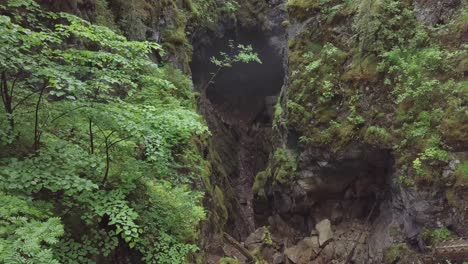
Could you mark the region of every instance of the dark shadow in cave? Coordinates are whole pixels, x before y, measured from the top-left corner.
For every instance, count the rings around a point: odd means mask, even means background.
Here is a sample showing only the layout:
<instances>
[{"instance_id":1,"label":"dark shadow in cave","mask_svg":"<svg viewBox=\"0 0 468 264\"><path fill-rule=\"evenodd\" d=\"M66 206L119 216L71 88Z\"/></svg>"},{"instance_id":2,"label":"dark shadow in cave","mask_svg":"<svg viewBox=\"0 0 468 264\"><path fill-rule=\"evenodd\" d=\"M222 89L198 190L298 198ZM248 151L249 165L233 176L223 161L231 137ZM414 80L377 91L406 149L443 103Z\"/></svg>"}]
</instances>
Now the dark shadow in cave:
<instances>
[{"instance_id":1,"label":"dark shadow in cave","mask_svg":"<svg viewBox=\"0 0 468 264\"><path fill-rule=\"evenodd\" d=\"M259 54L262 64L254 63L237 63L230 68L226 68L222 70L208 87L206 91L206 96L227 122L232 124L241 123L250 125L253 122L271 123L272 110L283 83L283 65L282 52L280 47L274 43L275 38L270 37L259 29L250 30L242 29L235 33L231 32L225 33L224 37L211 39L209 44L196 48L191 66L193 79L194 83L198 89L206 85L211 76L218 68L209 61L212 56L219 57L219 52L228 52L229 48L228 46L229 40L234 40L234 44L252 45L255 51Z\"/></svg>"},{"instance_id":2,"label":"dark shadow in cave","mask_svg":"<svg viewBox=\"0 0 468 264\"><path fill-rule=\"evenodd\" d=\"M305 195L300 191L296 193L294 187L290 193L283 189L271 190L267 195L267 199L257 199L255 210L258 224L267 224L267 220L272 212L279 214L289 225L297 230L307 233L313 231L318 220L326 218L331 220L334 225L344 222L355 220L363 222L367 221L372 222L379 216L382 202L391 200L391 177L394 172L394 159L392 153L388 150L374 149L369 146L362 146L358 148L343 152L344 156L338 155L325 162L321 159L310 158L300 161L298 170L305 172L297 182L309 188Z\"/></svg>"}]
</instances>

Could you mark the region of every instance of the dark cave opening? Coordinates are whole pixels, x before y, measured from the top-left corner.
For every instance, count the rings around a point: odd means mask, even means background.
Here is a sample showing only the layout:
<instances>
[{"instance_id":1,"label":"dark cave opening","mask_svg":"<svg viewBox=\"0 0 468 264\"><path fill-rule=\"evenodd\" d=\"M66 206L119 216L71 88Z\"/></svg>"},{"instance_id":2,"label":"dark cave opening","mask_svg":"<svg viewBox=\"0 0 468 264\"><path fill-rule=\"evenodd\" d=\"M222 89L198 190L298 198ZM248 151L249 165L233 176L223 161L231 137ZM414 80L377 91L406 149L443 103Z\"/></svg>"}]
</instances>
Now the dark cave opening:
<instances>
[{"instance_id":1,"label":"dark cave opening","mask_svg":"<svg viewBox=\"0 0 468 264\"><path fill-rule=\"evenodd\" d=\"M235 44L251 45L263 63L237 63L228 68L223 68L206 88L206 96L225 121L231 124L241 124L250 125L255 122L270 124L274 105L283 83L284 74L282 48L276 37L271 36L259 29L243 29L235 32L226 32L222 38L212 38L198 47L194 44L195 50L191 66L194 85L199 89L207 84L213 73L218 69L209 59L213 57L219 57L220 52L229 52L229 41L233 40Z\"/></svg>"},{"instance_id":2,"label":"dark cave opening","mask_svg":"<svg viewBox=\"0 0 468 264\"><path fill-rule=\"evenodd\" d=\"M255 211L257 223L261 225L272 224L270 217L278 215L290 226L303 233L310 233L321 219L329 219L333 224L338 226L342 223L358 222L363 224L367 222L371 223L379 217L382 203L391 199L391 177L394 171L394 159L392 154L389 150L375 149L369 146L354 146L355 149L350 148L326 160L322 154L314 153L307 153L299 158L298 169L301 173L296 181L295 185L284 188L278 187L268 190L266 199L261 199L257 196Z\"/></svg>"}]
</instances>

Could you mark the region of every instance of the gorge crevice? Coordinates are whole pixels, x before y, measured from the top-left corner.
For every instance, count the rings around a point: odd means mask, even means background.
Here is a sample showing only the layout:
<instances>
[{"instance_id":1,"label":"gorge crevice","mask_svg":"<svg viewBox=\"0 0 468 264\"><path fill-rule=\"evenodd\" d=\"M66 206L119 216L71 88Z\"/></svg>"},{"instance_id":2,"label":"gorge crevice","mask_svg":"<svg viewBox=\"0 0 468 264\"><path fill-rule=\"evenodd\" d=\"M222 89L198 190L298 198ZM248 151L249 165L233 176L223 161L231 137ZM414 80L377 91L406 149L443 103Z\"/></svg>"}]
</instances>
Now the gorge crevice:
<instances>
[{"instance_id":1,"label":"gorge crevice","mask_svg":"<svg viewBox=\"0 0 468 264\"><path fill-rule=\"evenodd\" d=\"M228 182L232 191L232 210L227 221L226 231L240 241L245 240L250 233L254 232L256 228L254 210L254 202L252 189L256 174L265 168L271 146L271 127L273 118L274 106L283 83L284 73L282 43L278 42L279 37L263 31L259 28L238 28L231 25L231 29L225 29L221 37L198 40L201 45L194 45L194 57L191 65L194 84L200 89L204 88L200 93L200 107L213 134L213 150L219 153L223 164L229 164ZM229 43L251 45L263 63L238 63L221 70L214 78L212 82L208 83L217 70L217 66L210 62L210 58L218 56L222 52L229 54Z\"/></svg>"},{"instance_id":2,"label":"gorge crevice","mask_svg":"<svg viewBox=\"0 0 468 264\"><path fill-rule=\"evenodd\" d=\"M270 19L270 24L277 24L270 30L260 26L246 27L231 20L221 25L216 32L195 35L192 41L194 49L191 67L193 82L199 93L199 108L206 120L212 134L210 151L219 155L219 169L225 177L212 178L213 184L222 190L228 213L223 230L252 252L256 252L256 258L263 259L268 263L287 263L287 259L302 262L304 248L300 249L305 241L314 241L318 234L317 225L326 220L333 226L333 242L328 245L316 245L320 253L308 257L318 263L328 263L332 258L344 260L353 247L356 252L351 258L357 261L373 261L374 254L381 254L381 243L373 249L372 242L382 238L379 228L385 229L392 205L392 178L394 171L394 158L389 150L375 148L369 145L356 142L335 153L325 149L300 147L298 133L279 124L273 124L273 120L284 118L288 114L277 110L287 109L287 103L284 99L288 91L288 35L297 36L299 25L286 32L279 23L285 20L277 16ZM216 73L218 68L209 60L223 52L229 54L229 42L252 45L263 63L235 64ZM207 242L212 250L205 250L208 263L218 263L220 257L231 257L247 263L247 258L219 236ZM269 244L265 244L265 237L269 237ZM215 75L213 82L207 83ZM283 257L285 262L278 262ZM265 13L276 13L270 10Z\"/></svg>"}]
</instances>

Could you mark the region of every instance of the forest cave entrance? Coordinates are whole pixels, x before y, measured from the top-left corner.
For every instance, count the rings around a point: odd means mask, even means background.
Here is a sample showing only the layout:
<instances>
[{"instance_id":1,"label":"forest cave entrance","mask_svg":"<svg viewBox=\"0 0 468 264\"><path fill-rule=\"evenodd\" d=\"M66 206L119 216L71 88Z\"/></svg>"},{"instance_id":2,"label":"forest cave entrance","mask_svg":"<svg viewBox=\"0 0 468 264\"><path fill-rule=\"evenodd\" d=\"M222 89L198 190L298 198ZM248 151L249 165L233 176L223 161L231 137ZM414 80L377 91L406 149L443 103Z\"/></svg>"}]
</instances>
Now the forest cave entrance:
<instances>
[{"instance_id":1,"label":"forest cave entrance","mask_svg":"<svg viewBox=\"0 0 468 264\"><path fill-rule=\"evenodd\" d=\"M283 66L283 58L281 44L276 37L271 37L260 29L241 29L235 32L228 32L221 38L212 37L209 41L201 42L199 46L195 45L195 50L191 67L194 84L198 87L206 86L206 97L225 121L233 125L245 125L249 126L256 122L267 124L271 123L274 104L283 84L284 73ZM229 53L229 44L231 40L236 44L252 45L253 49L257 52L262 63L237 63L228 68L224 68L215 77L212 83L207 85L209 79L218 68L209 60L213 57L219 57L220 52Z\"/></svg>"},{"instance_id":2,"label":"forest cave entrance","mask_svg":"<svg viewBox=\"0 0 468 264\"><path fill-rule=\"evenodd\" d=\"M257 173L265 168L271 148L271 127L275 105L284 80L284 65L283 61L284 39L273 34L269 34L259 28L248 28L234 27L223 32L223 37L203 34L193 42L194 51L191 66L193 82L200 94L199 107L204 116L213 135L212 140L212 147L220 156L223 171L227 171L228 185L232 187L232 197L226 198L230 200L231 208L225 231L240 241L244 239L255 230L254 211L252 186ZM210 62L212 57L219 57L220 52L229 53L229 44L231 40L235 44L251 45L263 63L237 63L227 68L222 69L215 77L212 83L207 83L219 67ZM219 181L215 184L224 184Z\"/></svg>"}]
</instances>

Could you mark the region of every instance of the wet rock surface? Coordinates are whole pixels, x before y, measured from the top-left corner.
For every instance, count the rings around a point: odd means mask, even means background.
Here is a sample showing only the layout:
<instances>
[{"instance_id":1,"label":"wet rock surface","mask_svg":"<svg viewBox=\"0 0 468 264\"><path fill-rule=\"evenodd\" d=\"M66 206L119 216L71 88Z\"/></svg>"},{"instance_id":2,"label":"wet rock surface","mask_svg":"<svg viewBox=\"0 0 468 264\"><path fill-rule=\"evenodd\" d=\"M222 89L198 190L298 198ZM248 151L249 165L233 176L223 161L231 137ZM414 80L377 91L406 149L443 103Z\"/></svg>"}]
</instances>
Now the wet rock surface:
<instances>
[{"instance_id":1,"label":"wet rock surface","mask_svg":"<svg viewBox=\"0 0 468 264\"><path fill-rule=\"evenodd\" d=\"M433 26L439 24L443 24L447 23L456 10L461 5L463 1L461 0L414 0L413 2L416 15L417 19L422 22L428 25Z\"/></svg>"},{"instance_id":2,"label":"wet rock surface","mask_svg":"<svg viewBox=\"0 0 468 264\"><path fill-rule=\"evenodd\" d=\"M410 246L413 254L409 259L401 255L402 263L410 263L429 253L423 236L426 229L450 226L457 235L467 236L467 222L466 205L458 203L459 209L454 209L447 205L446 193L432 193L428 190L408 188L398 180L404 171L397 171L392 150L374 147L358 141L349 143L334 151L317 147L299 147L300 134L279 125L274 132L274 142L245 137L237 129L226 148L235 149L235 155L229 154L223 157L227 163L235 163L239 170L230 176L237 202L226 231L237 238L242 245L258 259L270 263L384 263L389 248L396 243ZM284 1L267 1L269 8L259 4L251 10L266 10L264 20L256 28L269 33L258 36L268 36L268 47L284 58L274 63L282 63L283 71L288 72L288 52L286 40L292 41L296 36L306 32L314 45L325 39L342 47L350 44L352 16L340 17L339 21L332 21L333 28L325 32L318 13L300 22L285 16ZM262 123L268 125L274 115L274 106L278 101L285 110L288 88L285 84L279 93L265 93L258 99L254 94L231 93L233 101L225 101L230 92L212 89L207 99L219 117L211 123L221 123L230 129L239 124L250 129ZM289 148L297 154L297 168L287 181L279 183L269 179L264 188L265 197L255 197L251 190L256 172L265 169L266 161L260 167L251 160L258 156L253 145L273 142L272 148ZM445 25L461 5L459 0L426 1L413 0L411 4L418 21L430 26ZM458 186L450 195L453 204L466 199L466 189ZM224 252L225 256L233 256L243 263L249 263L236 249L228 246ZM455 161L445 169L443 176L446 182L454 181ZM248 25L250 21L243 21L241 27L234 25L223 25L222 34L228 34ZM365 97L358 105L364 109L370 110L375 102ZM235 79L226 79L223 85L231 90L237 86ZM285 33L278 25L284 23L289 24ZM345 61L343 67L350 67L351 61ZM238 105L249 105L239 110ZM288 83L288 74L282 78ZM344 112L339 112L338 116L346 116Z\"/></svg>"}]
</instances>

